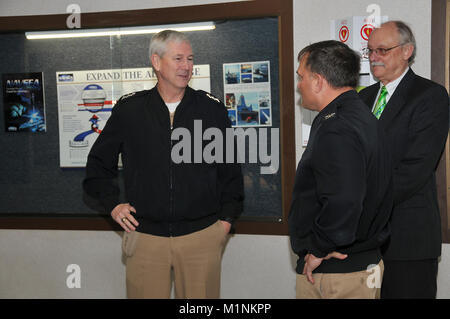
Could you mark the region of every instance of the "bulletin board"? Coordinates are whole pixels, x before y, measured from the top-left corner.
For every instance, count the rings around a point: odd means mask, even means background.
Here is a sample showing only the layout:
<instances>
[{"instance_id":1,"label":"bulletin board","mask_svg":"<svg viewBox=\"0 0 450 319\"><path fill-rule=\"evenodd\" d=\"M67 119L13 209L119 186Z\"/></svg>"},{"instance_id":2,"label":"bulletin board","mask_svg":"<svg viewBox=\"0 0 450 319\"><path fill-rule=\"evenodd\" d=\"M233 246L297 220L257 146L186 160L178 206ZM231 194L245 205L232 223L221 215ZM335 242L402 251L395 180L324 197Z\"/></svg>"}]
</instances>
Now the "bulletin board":
<instances>
[{"instance_id":1,"label":"bulletin board","mask_svg":"<svg viewBox=\"0 0 450 319\"><path fill-rule=\"evenodd\" d=\"M77 229L109 230L118 228L107 213L93 200L84 193L81 186L85 173L84 168L64 168L59 165L59 149L58 104L56 72L67 70L93 70L149 67L148 46L152 35L134 35L71 39L27 40L23 31L64 29L67 15L54 15L53 19L47 16L15 17L0 17L0 47L4 48L0 54L0 73L42 72L45 95L46 132L6 132L4 125L4 113L0 111L0 143L2 147L0 162L0 228ZM295 169L294 130L293 120L294 108L293 96L292 1L271 2L266 0L223 4L144 10L81 14L81 27L92 28L197 22L206 20L215 22L216 30L187 33L192 45L195 57L195 64L210 65L211 94L224 101L224 87L223 64L246 63L253 61L269 61L270 73L271 120L269 128L279 128L279 142L278 172L271 174L260 174L261 163L243 163L245 195L244 211L236 226L237 233L268 234L287 234L287 211L289 207ZM20 20L21 24L11 23L10 19ZM118 183L124 187L120 173Z\"/></svg>"}]
</instances>

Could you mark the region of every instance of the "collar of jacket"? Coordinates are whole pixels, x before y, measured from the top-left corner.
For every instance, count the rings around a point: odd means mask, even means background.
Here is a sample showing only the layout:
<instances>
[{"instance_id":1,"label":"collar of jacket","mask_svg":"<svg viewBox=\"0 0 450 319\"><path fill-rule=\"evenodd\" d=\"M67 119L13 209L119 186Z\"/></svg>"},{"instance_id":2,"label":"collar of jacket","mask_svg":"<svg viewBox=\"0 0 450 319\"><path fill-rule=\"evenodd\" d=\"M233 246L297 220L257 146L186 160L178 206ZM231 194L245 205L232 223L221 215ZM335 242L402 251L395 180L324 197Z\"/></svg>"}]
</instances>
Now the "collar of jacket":
<instances>
[{"instance_id":1,"label":"collar of jacket","mask_svg":"<svg viewBox=\"0 0 450 319\"><path fill-rule=\"evenodd\" d=\"M382 127L386 128L389 124L395 117L402 108L406 102L410 94L410 88L413 83L416 76L411 67L409 69L398 85L380 117L379 122ZM377 97L380 86L380 81L363 90L362 93L363 98L369 108L371 109Z\"/></svg>"},{"instance_id":2,"label":"collar of jacket","mask_svg":"<svg viewBox=\"0 0 450 319\"><path fill-rule=\"evenodd\" d=\"M159 112L166 115L167 119L169 119L169 111L157 88L157 85L150 90L149 99L149 103L148 103L151 108L155 108ZM194 91L191 87L187 86L183 97L180 103L177 107L176 112L176 117L174 120L173 126L175 127L176 122L176 118L182 117L187 108L191 105L194 98Z\"/></svg>"},{"instance_id":3,"label":"collar of jacket","mask_svg":"<svg viewBox=\"0 0 450 319\"><path fill-rule=\"evenodd\" d=\"M354 90L349 90L339 95L324 108L320 111L317 117L322 121L324 120L328 120L335 117L337 112L337 108L341 105L345 104L347 103L344 101L350 100L357 99L359 98L357 92Z\"/></svg>"},{"instance_id":4,"label":"collar of jacket","mask_svg":"<svg viewBox=\"0 0 450 319\"><path fill-rule=\"evenodd\" d=\"M389 100L379 120L382 126L385 127L393 120L403 107L406 102L408 98L408 93L413 82L415 75L411 68L410 68L398 85L392 96Z\"/></svg>"}]
</instances>

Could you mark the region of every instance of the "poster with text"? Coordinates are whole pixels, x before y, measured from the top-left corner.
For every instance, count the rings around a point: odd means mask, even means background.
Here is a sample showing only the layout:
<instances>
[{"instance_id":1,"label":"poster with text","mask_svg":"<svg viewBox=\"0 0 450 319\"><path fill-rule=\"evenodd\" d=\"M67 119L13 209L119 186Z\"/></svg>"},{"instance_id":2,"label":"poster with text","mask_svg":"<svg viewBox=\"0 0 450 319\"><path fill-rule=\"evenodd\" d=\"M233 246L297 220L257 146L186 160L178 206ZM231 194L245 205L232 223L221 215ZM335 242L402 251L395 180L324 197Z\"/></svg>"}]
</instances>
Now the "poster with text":
<instances>
[{"instance_id":1,"label":"poster with text","mask_svg":"<svg viewBox=\"0 0 450 319\"><path fill-rule=\"evenodd\" d=\"M2 75L2 85L5 128L6 132L46 132L45 106L44 97L43 72L36 72L34 73L11 73Z\"/></svg>"},{"instance_id":2,"label":"poster with text","mask_svg":"<svg viewBox=\"0 0 450 319\"><path fill-rule=\"evenodd\" d=\"M92 146L111 114L112 109L117 100L123 95L143 90L151 89L157 82L156 75L151 68L132 68L128 69L92 70L56 72L60 147L60 167L85 167L88 154ZM193 88L210 92L210 74L209 65L196 65L193 69L193 75L189 85Z\"/></svg>"},{"instance_id":3,"label":"poster with text","mask_svg":"<svg viewBox=\"0 0 450 319\"><path fill-rule=\"evenodd\" d=\"M259 62L229 63L223 65L224 93L224 99L226 108L233 127L272 126L272 118L270 72L270 61L257 61Z\"/></svg>"}]
</instances>

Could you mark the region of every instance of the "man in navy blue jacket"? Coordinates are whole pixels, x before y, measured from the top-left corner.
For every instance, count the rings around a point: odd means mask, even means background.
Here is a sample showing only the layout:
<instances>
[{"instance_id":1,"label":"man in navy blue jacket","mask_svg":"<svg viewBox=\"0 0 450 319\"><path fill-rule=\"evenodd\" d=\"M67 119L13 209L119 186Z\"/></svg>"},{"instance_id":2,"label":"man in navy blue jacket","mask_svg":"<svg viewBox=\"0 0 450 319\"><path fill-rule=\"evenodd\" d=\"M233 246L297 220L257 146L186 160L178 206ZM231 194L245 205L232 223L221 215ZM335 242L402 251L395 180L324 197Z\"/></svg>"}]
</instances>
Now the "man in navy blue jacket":
<instances>
[{"instance_id":1,"label":"man in navy blue jacket","mask_svg":"<svg viewBox=\"0 0 450 319\"><path fill-rule=\"evenodd\" d=\"M289 226L292 249L299 257L297 264L297 298L377 298L384 268L379 246L389 237L388 221L392 207L391 170L390 158L383 142L383 136L376 119L367 108L354 89L358 81L360 66L360 56L342 43L337 41L324 41L307 46L299 53L298 84L303 107L319 112L312 123L308 144L298 165L289 220Z\"/></svg>"}]
</instances>

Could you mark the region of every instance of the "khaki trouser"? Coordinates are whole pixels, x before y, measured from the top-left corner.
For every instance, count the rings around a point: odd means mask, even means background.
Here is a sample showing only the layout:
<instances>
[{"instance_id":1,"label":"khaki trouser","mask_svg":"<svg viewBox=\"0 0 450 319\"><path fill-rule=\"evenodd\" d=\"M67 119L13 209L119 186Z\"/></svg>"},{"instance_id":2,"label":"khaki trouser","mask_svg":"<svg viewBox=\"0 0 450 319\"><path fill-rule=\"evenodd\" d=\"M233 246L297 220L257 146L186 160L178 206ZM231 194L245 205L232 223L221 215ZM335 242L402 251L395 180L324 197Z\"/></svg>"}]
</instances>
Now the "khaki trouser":
<instances>
[{"instance_id":1,"label":"khaki trouser","mask_svg":"<svg viewBox=\"0 0 450 319\"><path fill-rule=\"evenodd\" d=\"M123 251L127 257L126 264L126 272L127 294L128 298L170 298L173 274L176 298L220 298L220 285L221 263L223 248L227 237L222 222L218 221L212 225L202 230L184 236L168 237L155 236L137 232L125 233L123 240Z\"/></svg>"},{"instance_id":2,"label":"khaki trouser","mask_svg":"<svg viewBox=\"0 0 450 319\"><path fill-rule=\"evenodd\" d=\"M379 264L373 268L357 272L347 273L319 273L313 274L314 284L310 284L305 275L297 275L296 290L297 299L380 299L380 290L384 269L383 261L381 260Z\"/></svg>"}]
</instances>

